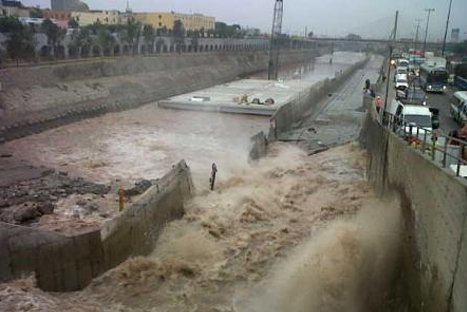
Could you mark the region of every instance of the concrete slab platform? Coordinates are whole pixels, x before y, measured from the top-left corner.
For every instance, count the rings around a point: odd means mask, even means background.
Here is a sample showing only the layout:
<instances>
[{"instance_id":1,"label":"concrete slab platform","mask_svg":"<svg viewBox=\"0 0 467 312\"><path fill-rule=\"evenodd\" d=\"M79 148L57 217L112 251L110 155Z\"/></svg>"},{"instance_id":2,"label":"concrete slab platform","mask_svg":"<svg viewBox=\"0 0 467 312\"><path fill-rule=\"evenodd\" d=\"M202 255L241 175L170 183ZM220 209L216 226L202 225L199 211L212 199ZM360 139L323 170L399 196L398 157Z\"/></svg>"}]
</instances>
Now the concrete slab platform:
<instances>
[{"instance_id":1,"label":"concrete slab platform","mask_svg":"<svg viewBox=\"0 0 467 312\"><path fill-rule=\"evenodd\" d=\"M177 109L210 111L228 113L248 114L270 116L281 106L288 103L293 99L298 96L298 93L306 86L303 82L296 80L281 82L256 79L244 79L189 93L169 98L158 103L159 107ZM274 99L274 104L256 104L250 103L255 99L259 99L260 103L263 103L270 98ZM249 103L244 103L240 104L243 95L246 95Z\"/></svg>"}]
</instances>

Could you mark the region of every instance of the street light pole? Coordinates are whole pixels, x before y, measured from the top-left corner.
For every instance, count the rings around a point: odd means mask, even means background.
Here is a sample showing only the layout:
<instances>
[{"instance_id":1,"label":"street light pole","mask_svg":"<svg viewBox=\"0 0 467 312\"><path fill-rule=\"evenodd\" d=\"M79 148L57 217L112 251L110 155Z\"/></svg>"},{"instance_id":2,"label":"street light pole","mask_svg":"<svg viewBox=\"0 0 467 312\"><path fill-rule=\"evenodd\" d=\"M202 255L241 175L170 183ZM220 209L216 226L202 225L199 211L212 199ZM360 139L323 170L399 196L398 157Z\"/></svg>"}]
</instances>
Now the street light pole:
<instances>
[{"instance_id":1,"label":"street light pole","mask_svg":"<svg viewBox=\"0 0 467 312\"><path fill-rule=\"evenodd\" d=\"M435 11L435 9L433 8L425 9L426 12L427 10L427 22L425 31L425 35L423 49L423 55L425 55L428 32L429 23L431 12Z\"/></svg>"},{"instance_id":2,"label":"street light pole","mask_svg":"<svg viewBox=\"0 0 467 312\"><path fill-rule=\"evenodd\" d=\"M446 42L448 30L450 17L452 4L452 0L450 0L450 2L448 12L446 23L446 27L444 37L442 49L442 56L444 56L445 52Z\"/></svg>"},{"instance_id":3,"label":"street light pole","mask_svg":"<svg viewBox=\"0 0 467 312\"><path fill-rule=\"evenodd\" d=\"M393 49L394 44L395 46L397 33L398 19L399 12L397 9L395 17L395 22L393 32L393 40L391 44L390 42L388 65L386 83L386 88L384 104L382 115L382 120L384 123L384 118L386 110L388 106L389 86L390 77L391 73L391 61Z\"/></svg>"},{"instance_id":4,"label":"street light pole","mask_svg":"<svg viewBox=\"0 0 467 312\"><path fill-rule=\"evenodd\" d=\"M421 19L416 19L415 21L417 22L416 31L414 42L414 55L415 53L418 41L418 37L419 33Z\"/></svg>"}]
</instances>

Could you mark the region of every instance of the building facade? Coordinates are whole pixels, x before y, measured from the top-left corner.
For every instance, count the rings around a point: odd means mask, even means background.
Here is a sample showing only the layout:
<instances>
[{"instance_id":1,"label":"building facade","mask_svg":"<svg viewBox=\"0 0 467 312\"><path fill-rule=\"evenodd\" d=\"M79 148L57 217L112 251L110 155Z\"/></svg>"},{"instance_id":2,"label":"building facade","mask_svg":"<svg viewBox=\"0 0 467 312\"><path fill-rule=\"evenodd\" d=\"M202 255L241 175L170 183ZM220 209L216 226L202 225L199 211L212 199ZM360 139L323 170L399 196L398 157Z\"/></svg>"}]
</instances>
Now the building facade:
<instances>
[{"instance_id":1,"label":"building facade","mask_svg":"<svg viewBox=\"0 0 467 312\"><path fill-rule=\"evenodd\" d=\"M19 1L5 0L1 0L0 5L0 15L3 16L27 17L29 17L29 9L23 6L21 2Z\"/></svg>"},{"instance_id":2,"label":"building facade","mask_svg":"<svg viewBox=\"0 0 467 312\"><path fill-rule=\"evenodd\" d=\"M46 10L44 11L43 12L44 18L47 18L62 21L69 21L71 17L71 12L63 11L56 11L50 10Z\"/></svg>"},{"instance_id":3,"label":"building facade","mask_svg":"<svg viewBox=\"0 0 467 312\"><path fill-rule=\"evenodd\" d=\"M82 12L89 11L89 8L87 4L79 0L51 0L51 7L52 11L64 11L69 12L74 11L78 11Z\"/></svg>"},{"instance_id":4,"label":"building facade","mask_svg":"<svg viewBox=\"0 0 467 312\"><path fill-rule=\"evenodd\" d=\"M187 31L199 30L203 29L208 30L215 28L215 18L213 17L205 16L201 14L184 14L172 12L152 12L148 13L135 13L135 18L142 23L152 25L155 29L162 28L167 28L168 30L172 30L176 20L180 20L184 26Z\"/></svg>"},{"instance_id":5,"label":"building facade","mask_svg":"<svg viewBox=\"0 0 467 312\"><path fill-rule=\"evenodd\" d=\"M185 28L185 30L189 31L200 30L202 29L207 30L211 30L215 29L215 18L213 17L205 16L201 14L183 14L175 13L175 20L180 20L183 24Z\"/></svg>"},{"instance_id":6,"label":"building facade","mask_svg":"<svg viewBox=\"0 0 467 312\"><path fill-rule=\"evenodd\" d=\"M95 23L99 23L105 25L112 25L121 24L123 19L119 11L113 10L108 11L104 10L102 11L76 12L71 12L71 18L74 18L78 22L79 26L84 26L91 25Z\"/></svg>"}]
</instances>

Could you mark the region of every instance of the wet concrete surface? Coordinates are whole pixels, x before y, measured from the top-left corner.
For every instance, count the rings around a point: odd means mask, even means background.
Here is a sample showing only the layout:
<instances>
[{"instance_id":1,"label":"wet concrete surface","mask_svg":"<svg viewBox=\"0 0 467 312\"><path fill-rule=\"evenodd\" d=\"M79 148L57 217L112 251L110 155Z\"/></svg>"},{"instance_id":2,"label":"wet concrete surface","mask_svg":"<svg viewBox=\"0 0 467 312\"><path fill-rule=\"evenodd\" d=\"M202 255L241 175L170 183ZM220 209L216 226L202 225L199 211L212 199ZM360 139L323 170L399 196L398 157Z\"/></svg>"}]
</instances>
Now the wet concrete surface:
<instances>
[{"instance_id":1,"label":"wet concrete surface","mask_svg":"<svg viewBox=\"0 0 467 312\"><path fill-rule=\"evenodd\" d=\"M310 114L290 131L281 135L279 139L283 141L295 141L310 154L352 141L358 138L365 111L362 105L362 92L365 80L376 81L378 77L383 57L373 57L363 69L359 70L336 92L318 104L322 108L314 114Z\"/></svg>"},{"instance_id":2,"label":"wet concrete surface","mask_svg":"<svg viewBox=\"0 0 467 312\"><path fill-rule=\"evenodd\" d=\"M450 114L450 98L455 91L456 90L449 90L444 93L428 93L427 105L431 107L438 108L440 113L440 128L444 134L448 134L450 131L455 130L462 127L454 121Z\"/></svg>"}]
</instances>

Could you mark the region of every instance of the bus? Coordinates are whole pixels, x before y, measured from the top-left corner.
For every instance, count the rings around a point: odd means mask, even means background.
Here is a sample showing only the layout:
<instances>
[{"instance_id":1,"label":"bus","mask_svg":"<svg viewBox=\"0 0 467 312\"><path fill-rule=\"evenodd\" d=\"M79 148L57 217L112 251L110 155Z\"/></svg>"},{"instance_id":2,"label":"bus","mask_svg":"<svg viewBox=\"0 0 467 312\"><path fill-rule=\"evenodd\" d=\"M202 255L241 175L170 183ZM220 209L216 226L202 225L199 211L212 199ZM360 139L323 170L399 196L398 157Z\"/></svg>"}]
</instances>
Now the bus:
<instances>
[{"instance_id":1,"label":"bus","mask_svg":"<svg viewBox=\"0 0 467 312\"><path fill-rule=\"evenodd\" d=\"M442 67L433 67L423 63L420 67L419 75L421 86L427 92L444 92L447 88L449 75L446 69Z\"/></svg>"}]
</instances>

